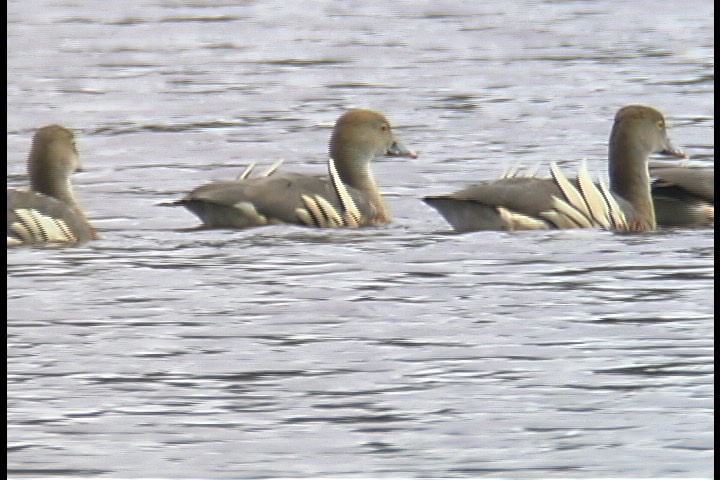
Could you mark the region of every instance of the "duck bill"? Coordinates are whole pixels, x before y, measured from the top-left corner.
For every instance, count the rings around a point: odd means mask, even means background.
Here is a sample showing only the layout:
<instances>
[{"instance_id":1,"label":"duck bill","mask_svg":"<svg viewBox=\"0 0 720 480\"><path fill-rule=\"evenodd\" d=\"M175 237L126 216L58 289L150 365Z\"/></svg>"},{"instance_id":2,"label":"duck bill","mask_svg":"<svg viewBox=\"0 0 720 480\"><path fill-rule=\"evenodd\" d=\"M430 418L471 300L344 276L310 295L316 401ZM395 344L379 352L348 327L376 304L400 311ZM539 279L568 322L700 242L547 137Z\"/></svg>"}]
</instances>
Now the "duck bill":
<instances>
[{"instance_id":1,"label":"duck bill","mask_svg":"<svg viewBox=\"0 0 720 480\"><path fill-rule=\"evenodd\" d=\"M400 157L417 158L418 154L414 151L409 149L398 140L396 138L393 142L384 155L394 157Z\"/></svg>"},{"instance_id":2,"label":"duck bill","mask_svg":"<svg viewBox=\"0 0 720 480\"><path fill-rule=\"evenodd\" d=\"M682 150L674 145L670 139L666 139L666 141L663 149L657 153L662 155L669 156L676 158L682 158L680 159L688 158L687 154Z\"/></svg>"}]
</instances>

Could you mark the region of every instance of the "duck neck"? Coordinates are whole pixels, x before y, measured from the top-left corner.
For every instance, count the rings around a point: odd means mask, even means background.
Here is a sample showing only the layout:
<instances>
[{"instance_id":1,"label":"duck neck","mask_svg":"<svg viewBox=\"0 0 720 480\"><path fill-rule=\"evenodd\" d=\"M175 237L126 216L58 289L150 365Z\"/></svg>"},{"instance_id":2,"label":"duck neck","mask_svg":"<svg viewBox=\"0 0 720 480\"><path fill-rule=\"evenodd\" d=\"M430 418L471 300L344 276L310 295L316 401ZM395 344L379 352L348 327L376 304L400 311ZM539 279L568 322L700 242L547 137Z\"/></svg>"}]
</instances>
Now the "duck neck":
<instances>
[{"instance_id":1,"label":"duck neck","mask_svg":"<svg viewBox=\"0 0 720 480\"><path fill-rule=\"evenodd\" d=\"M651 194L650 179L648 168L648 153L629 138L623 138L620 134L610 142L609 157L609 177L611 190L631 204L634 210L634 217L632 221L632 229L641 231L652 230L656 229L656 221L654 207Z\"/></svg>"},{"instance_id":2,"label":"duck neck","mask_svg":"<svg viewBox=\"0 0 720 480\"><path fill-rule=\"evenodd\" d=\"M29 175L32 190L55 198L74 208L78 208L77 200L74 195L70 177L71 172L66 171L68 162L55 162L47 158L40 158L38 152L32 151L29 163Z\"/></svg>"},{"instance_id":3,"label":"duck neck","mask_svg":"<svg viewBox=\"0 0 720 480\"><path fill-rule=\"evenodd\" d=\"M336 161L336 167L341 181L346 185L354 188L363 192L375 208L377 212L375 219L378 223L387 223L391 221L390 212L380 192L370 169L370 159L359 161L347 161L347 159L338 160L338 157L333 157Z\"/></svg>"}]
</instances>

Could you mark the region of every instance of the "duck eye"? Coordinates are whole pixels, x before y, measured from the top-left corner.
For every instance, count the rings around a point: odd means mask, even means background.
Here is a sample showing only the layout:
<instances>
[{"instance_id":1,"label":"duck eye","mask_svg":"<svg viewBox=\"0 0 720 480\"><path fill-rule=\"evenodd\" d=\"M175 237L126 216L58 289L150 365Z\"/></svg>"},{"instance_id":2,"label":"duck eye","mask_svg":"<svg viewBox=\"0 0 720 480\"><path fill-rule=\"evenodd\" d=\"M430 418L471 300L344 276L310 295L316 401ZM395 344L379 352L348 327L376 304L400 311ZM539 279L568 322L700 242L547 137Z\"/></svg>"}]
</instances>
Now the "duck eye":
<instances>
[{"instance_id":1,"label":"duck eye","mask_svg":"<svg viewBox=\"0 0 720 480\"><path fill-rule=\"evenodd\" d=\"M384 124L383 125L382 124L380 128L381 130L382 131L386 131L388 130L388 126Z\"/></svg>"},{"instance_id":2,"label":"duck eye","mask_svg":"<svg viewBox=\"0 0 720 480\"><path fill-rule=\"evenodd\" d=\"M657 123L659 129L664 129L665 127L665 125L663 121L659 121L658 124Z\"/></svg>"}]
</instances>

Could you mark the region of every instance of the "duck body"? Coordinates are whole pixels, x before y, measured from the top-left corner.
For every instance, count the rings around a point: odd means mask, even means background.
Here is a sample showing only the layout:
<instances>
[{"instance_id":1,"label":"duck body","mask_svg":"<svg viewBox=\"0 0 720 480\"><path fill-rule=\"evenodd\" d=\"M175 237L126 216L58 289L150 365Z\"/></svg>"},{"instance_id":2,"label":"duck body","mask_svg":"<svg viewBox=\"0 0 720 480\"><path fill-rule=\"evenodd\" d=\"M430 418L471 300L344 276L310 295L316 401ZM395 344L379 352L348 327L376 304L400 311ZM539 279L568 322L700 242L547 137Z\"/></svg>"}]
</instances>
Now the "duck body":
<instances>
[{"instance_id":1,"label":"duck body","mask_svg":"<svg viewBox=\"0 0 720 480\"><path fill-rule=\"evenodd\" d=\"M514 230L559 228L551 221L543 218L542 213L552 209L552 197L562 198L562 192L553 179L526 177L515 177L505 178L474 185L449 195L424 197L424 202L438 210L453 228L458 232L489 230ZM502 212L508 212L511 218Z\"/></svg>"},{"instance_id":2,"label":"duck body","mask_svg":"<svg viewBox=\"0 0 720 480\"><path fill-rule=\"evenodd\" d=\"M652 186L652 196L658 225L662 227L678 227L687 228L710 227L714 226L714 169L706 168L655 164L650 166L650 174L653 179Z\"/></svg>"},{"instance_id":3,"label":"duck body","mask_svg":"<svg viewBox=\"0 0 720 480\"><path fill-rule=\"evenodd\" d=\"M99 238L93 227L89 223L84 215L80 214L71 206L55 198L36 192L24 190L8 189L7 196L8 246L12 246L51 243L80 243Z\"/></svg>"},{"instance_id":4,"label":"duck body","mask_svg":"<svg viewBox=\"0 0 720 480\"><path fill-rule=\"evenodd\" d=\"M205 228L243 228L274 224L293 224L318 227L364 226L388 223L391 219L390 213L379 191L370 168L371 161L380 156L416 157L415 153L407 149L393 134L389 122L379 113L369 110L357 109L344 114L336 121L330 141L329 176L315 176L292 172L281 172L259 177L217 182L198 187L182 199L171 203L184 206L198 217Z\"/></svg>"},{"instance_id":5,"label":"duck body","mask_svg":"<svg viewBox=\"0 0 720 480\"><path fill-rule=\"evenodd\" d=\"M564 216L551 215L557 208L556 198L565 203L565 194L554 178L513 177L500 179L468 187L451 195L431 196L423 198L424 202L438 210L455 230L461 232L489 230L517 230L583 228L586 222L575 222ZM630 205L623 199L613 195L613 200L623 213L626 222L635 222ZM577 179L567 179L578 194L582 189ZM591 218L585 218L589 224L597 224ZM604 196L600 201L606 202Z\"/></svg>"},{"instance_id":6,"label":"duck body","mask_svg":"<svg viewBox=\"0 0 720 480\"><path fill-rule=\"evenodd\" d=\"M215 182L199 187L191 192L187 197L179 202L198 217L206 228L245 228L257 226L279 224L305 224L297 214L308 207L303 200L303 195L314 197L319 196L327 200L338 213L344 209L331 178L308 175L294 172L284 172L276 175L233 181ZM351 195L363 218L368 219L377 218L378 211L364 192L348 186L348 191Z\"/></svg>"},{"instance_id":7,"label":"duck body","mask_svg":"<svg viewBox=\"0 0 720 480\"><path fill-rule=\"evenodd\" d=\"M80 164L73 133L64 127L57 125L50 125L36 130L28 160L28 170L31 186L30 190L7 189L7 246L78 243L99 238L95 230L90 224L75 198L70 179L71 175L80 168Z\"/></svg>"},{"instance_id":8,"label":"duck body","mask_svg":"<svg viewBox=\"0 0 720 480\"><path fill-rule=\"evenodd\" d=\"M596 207L606 210L610 216L623 219L619 222L602 222L611 229L642 231L654 230L657 225L650 190L648 159L653 152L684 159L685 154L672 144L668 136L664 118L661 113L651 107L631 105L620 109L616 115L610 137L609 164L610 189L604 192L602 187L586 181L581 185L579 180L565 180L557 169L553 169L553 178L511 177L480 183L451 194L425 197L423 201L438 211L456 231L574 228L598 225L586 212ZM558 212L558 203L577 211L579 216L585 216L587 221L570 221L566 214ZM568 197L568 188L575 190L575 198ZM568 184L569 188L563 187L562 180Z\"/></svg>"},{"instance_id":9,"label":"duck body","mask_svg":"<svg viewBox=\"0 0 720 480\"><path fill-rule=\"evenodd\" d=\"M453 228L457 231L536 229L554 228L552 224L541 217L541 213L550 209L552 196L562 196L561 190L552 180L528 177L515 177L495 180L471 186L449 195L424 197L424 202L438 210ZM520 212L524 220L519 217L515 224L509 223L501 214L499 207L505 208L508 212Z\"/></svg>"}]
</instances>

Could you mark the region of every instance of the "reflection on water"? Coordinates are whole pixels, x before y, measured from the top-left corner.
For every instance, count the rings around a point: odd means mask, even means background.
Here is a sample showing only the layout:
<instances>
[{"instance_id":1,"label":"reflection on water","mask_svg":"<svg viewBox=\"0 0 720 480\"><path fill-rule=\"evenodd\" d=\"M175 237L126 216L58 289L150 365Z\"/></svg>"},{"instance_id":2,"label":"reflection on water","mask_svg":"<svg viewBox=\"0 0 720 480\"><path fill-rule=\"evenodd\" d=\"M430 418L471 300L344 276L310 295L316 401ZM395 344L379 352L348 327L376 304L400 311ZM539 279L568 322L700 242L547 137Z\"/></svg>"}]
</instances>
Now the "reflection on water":
<instances>
[{"instance_id":1,"label":"reflection on water","mask_svg":"<svg viewBox=\"0 0 720 480\"><path fill-rule=\"evenodd\" d=\"M495 178L508 164L556 161L572 166L585 156L594 171L604 173L607 137L614 110L626 103L649 103L667 112L676 139L698 163L713 163L713 17L711 5L667 2L662 11L616 2L455 3L302 2L290 5L268 2L190 2L47 4L10 2L8 10L8 184L25 185L24 161L33 129L55 121L76 129L86 171L75 176L78 194L105 239L78 247L8 250L8 471L10 476L230 477L337 476L638 477L710 476L713 462L713 230L671 231L645 235L617 235L596 231L455 233L418 197L451 191L478 179ZM383 159L373 166L396 220L387 227L354 231L272 227L243 231L195 231L196 218L184 210L156 206L208 181L236 176L247 163L286 159L284 168L323 173L329 129L340 111L353 105L385 111L419 159Z\"/></svg>"}]
</instances>

